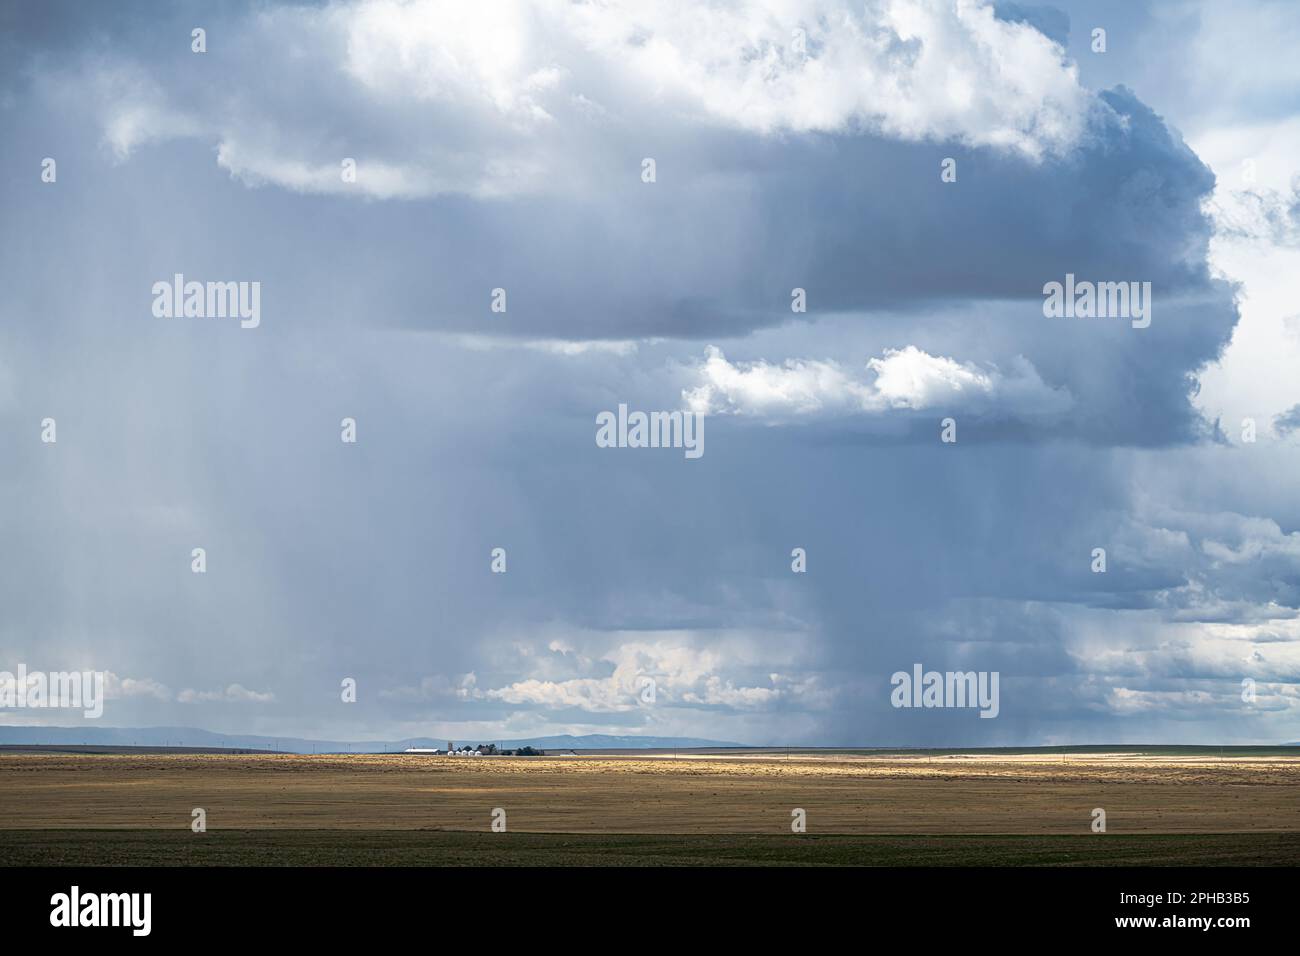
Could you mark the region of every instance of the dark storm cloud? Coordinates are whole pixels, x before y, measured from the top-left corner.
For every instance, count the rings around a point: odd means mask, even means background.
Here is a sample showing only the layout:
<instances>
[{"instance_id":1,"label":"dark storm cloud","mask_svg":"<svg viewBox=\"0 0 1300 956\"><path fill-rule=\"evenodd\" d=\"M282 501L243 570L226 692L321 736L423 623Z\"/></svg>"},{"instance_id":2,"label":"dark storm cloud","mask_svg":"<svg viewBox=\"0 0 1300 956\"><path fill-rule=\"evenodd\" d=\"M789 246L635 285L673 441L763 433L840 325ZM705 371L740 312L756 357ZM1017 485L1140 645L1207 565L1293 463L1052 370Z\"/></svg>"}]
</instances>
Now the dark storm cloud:
<instances>
[{"instance_id":1,"label":"dark storm cloud","mask_svg":"<svg viewBox=\"0 0 1300 956\"><path fill-rule=\"evenodd\" d=\"M1289 409L1285 412L1275 417L1274 422L1274 428L1280 435L1288 435L1300 427L1300 404Z\"/></svg>"},{"instance_id":2,"label":"dark storm cloud","mask_svg":"<svg viewBox=\"0 0 1300 956\"><path fill-rule=\"evenodd\" d=\"M506 336L596 339L735 337L789 320L791 288L806 288L811 316L853 311L882 329L898 313L906 328L878 349L920 345L935 354L1000 363L1024 354L1049 387L1062 389L1075 399L1073 411L1050 426L1095 442L1152 445L1193 440L1208 431L1190 407L1191 374L1220 353L1237 318L1230 288L1206 274L1205 251L1210 229L1199 205L1214 184L1209 171L1134 94L1122 89L1101 94L1083 143L1067 155L1038 163L985 149L890 142L877 137L812 135L770 141L740 133L661 130L658 183L639 182L634 152L627 168L560 185L561 194L484 200L456 196L401 202L306 196L232 182L211 164L208 148L188 140L139 145L127 161L112 165L102 148L65 154L65 185L79 204L116 204L126 229L138 228L154 255L121 245L121 306L138 297L138 283L180 270L246 276L267 262L310 261L315 268L287 271L267 293L288 305L280 324L330 322ZM1150 329L1129 330L1122 321L1044 319L1041 287L1070 273L1082 280L1151 282L1156 317ZM1003 302L995 326L971 334L934 311L979 302ZM239 223L239 243L212 242L208 223L226 218ZM1034 434L1038 425L991 423L989 435ZM958 182L940 183L939 160L952 153L958 161ZM495 287L509 294L506 314L488 311ZM41 208L15 199L17 215L41 216ZM49 149L74 134L46 130ZM39 195L36 182L10 186L17 193ZM165 211L147 212L161 195L171 195ZM311 103L311 91L293 87L295 101ZM194 103L167 106L189 116ZM87 240L86 259L103 253Z\"/></svg>"},{"instance_id":3,"label":"dark storm cloud","mask_svg":"<svg viewBox=\"0 0 1300 956\"><path fill-rule=\"evenodd\" d=\"M1115 690L1164 690L1167 681L1234 677L1230 654L1158 656L1150 626L1249 621L1298 603L1295 549L1285 527L1241 518L1295 507L1287 492L1190 491L1177 481L1210 460L1201 484L1237 466L1199 457L1138 482L1138 445L1168 456L1210 432L1189 403L1196 371L1219 354L1237 319L1232 290L1206 271L1208 170L1136 93L1120 87L1091 98L1081 140L1037 159L953 138L904 142L864 129L766 135L699 121L663 105L580 124L586 105L555 105L556 131L506 132L456 105L377 112L336 66L342 51L311 30L254 30L249 23L314 24L273 5L205 10L140 6L108 14L56 6L13 16L4 121L0 274L0 415L4 509L0 647L35 667L85 663L140 681L140 692L114 702L114 723L202 723L221 728L348 737L471 726L476 731L600 726L770 742L985 744L1124 735ZM890 348L1008 369L1020 355L1069 406L1039 420L993 404L886 408L887 427L852 416L768 425L741 416L710 416L703 459L594 446L594 413L615 407L676 408L713 342L733 360L832 359L856 370ZM343 156L394 158L445 139L452 162L444 194L380 199L327 191L309 170L302 189L285 188L306 155L333 171ZM916 661L936 668L1002 671L1002 716L894 710L888 676ZM262 281L260 328L152 317L151 284L174 275ZM1043 317L1041 286L1071 272L1081 279L1152 282L1153 324ZM525 194L476 195L480 154L519 153L552 174ZM663 708L630 708L625 676L639 668L662 680ZM563 353L531 346L547 340L644 340L625 351ZM1045 10L1003 5L1001 15L1056 35L1062 22ZM938 418L950 411L961 423L956 446L938 443ZM189 26L208 26L209 60L188 53ZM45 415L59 419L57 446L36 439ZM809 316L789 312L793 286L809 290ZM39 182L41 157L58 158L58 184ZM355 710L339 702L339 681L358 679ZM490 548L508 549L509 573L489 572ZM208 548L207 575L189 573L192 547ZM343 416L357 418L358 444L338 441ZM1102 658L1093 634L1109 628L1119 645ZM489 312L492 288L508 289L508 312ZM808 550L808 574L790 572L793 547ZM658 182L639 181L644 156L658 159ZM957 183L939 181L945 156L958 159ZM1096 547L1110 552L1105 575L1089 568ZM1263 639L1284 652L1276 623Z\"/></svg>"}]
</instances>

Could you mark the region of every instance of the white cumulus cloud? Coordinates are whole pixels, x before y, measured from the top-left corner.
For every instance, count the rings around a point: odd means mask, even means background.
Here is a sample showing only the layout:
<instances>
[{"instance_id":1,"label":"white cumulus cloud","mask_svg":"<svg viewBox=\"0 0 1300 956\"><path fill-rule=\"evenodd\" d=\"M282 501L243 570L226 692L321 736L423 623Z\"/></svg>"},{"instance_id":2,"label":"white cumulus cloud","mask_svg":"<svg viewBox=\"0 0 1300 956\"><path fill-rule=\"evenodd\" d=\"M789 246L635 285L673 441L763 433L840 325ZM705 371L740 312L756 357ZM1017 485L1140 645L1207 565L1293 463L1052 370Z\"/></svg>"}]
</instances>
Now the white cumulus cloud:
<instances>
[{"instance_id":1,"label":"white cumulus cloud","mask_svg":"<svg viewBox=\"0 0 1300 956\"><path fill-rule=\"evenodd\" d=\"M679 139L707 127L768 135L869 132L901 140L948 140L1009 151L1033 160L1067 151L1079 140L1096 103L1059 47L1029 26L997 19L988 0L866 0L769 0L570 3L565 0L498 0L490 3L379 0L269 10L226 27L227 40L204 55L213 59L238 48L243 56L219 91L159 65L108 62L90 66L102 72L100 118L106 140L121 158L143 143L183 135L212 140L219 164L241 180L302 191L394 198L459 193L486 197L567 189L597 165L626 162L628 141ZM303 75L314 77L315 99L282 95L281 90L301 87ZM339 163L344 156L357 159L356 182L344 182Z\"/></svg>"},{"instance_id":2,"label":"white cumulus cloud","mask_svg":"<svg viewBox=\"0 0 1300 956\"><path fill-rule=\"evenodd\" d=\"M238 683L234 683L221 690L209 691L198 691L188 688L178 693L177 700L182 703L215 702L238 703L267 703L275 701L275 695L270 692L260 692L249 689Z\"/></svg>"},{"instance_id":3,"label":"white cumulus cloud","mask_svg":"<svg viewBox=\"0 0 1300 956\"><path fill-rule=\"evenodd\" d=\"M890 349L856 369L833 360L788 359L778 365L764 360L732 364L718 347L708 346L704 361L694 370L698 384L683 389L682 399L690 410L716 414L734 414L777 420L883 413L897 409L915 410L939 408L1034 418L1062 413L1074 403L1066 389L1047 386L1029 361L1020 355L1011 360L1006 371L933 355L911 345L899 350Z\"/></svg>"}]
</instances>

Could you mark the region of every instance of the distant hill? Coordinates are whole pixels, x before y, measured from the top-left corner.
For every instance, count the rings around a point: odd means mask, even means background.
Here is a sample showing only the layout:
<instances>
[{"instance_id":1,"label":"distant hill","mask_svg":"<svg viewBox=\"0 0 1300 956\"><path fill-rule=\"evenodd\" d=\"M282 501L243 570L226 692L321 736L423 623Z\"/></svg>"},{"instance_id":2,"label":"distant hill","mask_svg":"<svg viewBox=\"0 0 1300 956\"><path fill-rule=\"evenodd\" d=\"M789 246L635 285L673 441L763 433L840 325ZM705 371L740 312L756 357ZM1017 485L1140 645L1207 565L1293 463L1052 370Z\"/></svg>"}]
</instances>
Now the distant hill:
<instances>
[{"instance_id":1,"label":"distant hill","mask_svg":"<svg viewBox=\"0 0 1300 956\"><path fill-rule=\"evenodd\" d=\"M384 741L342 741L236 734L222 734L196 728L170 727L136 728L0 726L0 745L68 745L213 748L272 750L296 753L373 753L401 751L410 748L445 748L448 740L423 737ZM456 746L492 743L507 749L529 746L543 750L593 749L657 749L742 746L734 743L690 738L594 735L558 735L526 739L500 740L488 737L454 740Z\"/></svg>"}]
</instances>

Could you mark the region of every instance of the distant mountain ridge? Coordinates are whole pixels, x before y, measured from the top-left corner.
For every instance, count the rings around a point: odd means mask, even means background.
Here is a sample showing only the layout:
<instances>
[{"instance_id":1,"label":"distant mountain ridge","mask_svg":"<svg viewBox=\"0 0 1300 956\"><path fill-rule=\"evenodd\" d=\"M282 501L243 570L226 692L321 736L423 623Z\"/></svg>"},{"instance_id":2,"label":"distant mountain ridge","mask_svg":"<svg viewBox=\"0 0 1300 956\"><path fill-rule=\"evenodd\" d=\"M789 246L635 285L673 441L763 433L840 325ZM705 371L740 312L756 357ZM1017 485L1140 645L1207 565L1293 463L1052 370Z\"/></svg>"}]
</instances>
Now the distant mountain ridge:
<instances>
[{"instance_id":1,"label":"distant mountain ridge","mask_svg":"<svg viewBox=\"0 0 1300 956\"><path fill-rule=\"evenodd\" d=\"M196 728L174 727L135 728L0 726L0 745L72 745L255 749L296 753L371 753L398 752L408 748L445 749L449 740L424 737L385 741L343 741L241 734L223 734ZM557 735L513 740L479 737L451 741L457 746L495 743L502 748L512 749L527 746L543 750L593 749L657 749L744 746L736 743L692 738L594 735Z\"/></svg>"},{"instance_id":2,"label":"distant mountain ridge","mask_svg":"<svg viewBox=\"0 0 1300 956\"><path fill-rule=\"evenodd\" d=\"M747 745L737 743L695 738L640 736L616 736L592 734L579 736L569 735L558 735L519 740L494 741L490 740L472 741L485 743L494 742L507 748L526 746L542 749L646 749L743 747Z\"/></svg>"}]
</instances>

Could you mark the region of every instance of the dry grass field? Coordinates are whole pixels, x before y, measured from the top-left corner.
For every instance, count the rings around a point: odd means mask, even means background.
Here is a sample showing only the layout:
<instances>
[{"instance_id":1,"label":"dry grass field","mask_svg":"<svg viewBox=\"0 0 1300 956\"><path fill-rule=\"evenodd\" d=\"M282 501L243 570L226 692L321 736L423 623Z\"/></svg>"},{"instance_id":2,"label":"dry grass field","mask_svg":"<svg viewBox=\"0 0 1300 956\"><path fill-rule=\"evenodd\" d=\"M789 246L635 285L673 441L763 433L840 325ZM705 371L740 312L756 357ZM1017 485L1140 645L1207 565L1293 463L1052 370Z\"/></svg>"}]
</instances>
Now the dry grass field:
<instances>
[{"instance_id":1,"label":"dry grass field","mask_svg":"<svg viewBox=\"0 0 1300 956\"><path fill-rule=\"evenodd\" d=\"M805 809L809 835L1088 835L1094 807L1106 809L1108 835L1201 834L1280 834L1300 832L1300 759L1287 756L1243 757L1089 754L693 756L584 756L557 758L453 758L421 755L40 754L1 753L0 830L189 830L193 807L206 809L208 831L277 829L489 831L493 808L505 809L509 833L592 834L789 834L792 808Z\"/></svg>"}]
</instances>

